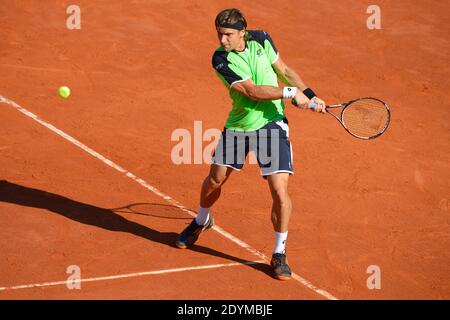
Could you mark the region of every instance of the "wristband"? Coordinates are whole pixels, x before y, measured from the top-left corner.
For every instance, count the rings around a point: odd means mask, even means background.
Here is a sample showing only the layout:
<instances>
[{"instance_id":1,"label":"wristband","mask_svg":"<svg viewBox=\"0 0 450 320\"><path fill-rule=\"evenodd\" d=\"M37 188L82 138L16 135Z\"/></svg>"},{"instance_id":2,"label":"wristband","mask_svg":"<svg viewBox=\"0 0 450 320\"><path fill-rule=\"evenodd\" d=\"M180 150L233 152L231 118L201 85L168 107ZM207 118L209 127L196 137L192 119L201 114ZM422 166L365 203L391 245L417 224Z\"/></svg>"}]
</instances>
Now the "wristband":
<instances>
[{"instance_id":1,"label":"wristband","mask_svg":"<svg viewBox=\"0 0 450 320\"><path fill-rule=\"evenodd\" d=\"M308 99L311 99L315 97L316 95L312 89L308 88L307 87L304 91L303 89L303 92Z\"/></svg>"},{"instance_id":2,"label":"wristband","mask_svg":"<svg viewBox=\"0 0 450 320\"><path fill-rule=\"evenodd\" d=\"M291 99L295 97L297 92L297 88L295 87L284 87L283 90L283 99Z\"/></svg>"}]
</instances>

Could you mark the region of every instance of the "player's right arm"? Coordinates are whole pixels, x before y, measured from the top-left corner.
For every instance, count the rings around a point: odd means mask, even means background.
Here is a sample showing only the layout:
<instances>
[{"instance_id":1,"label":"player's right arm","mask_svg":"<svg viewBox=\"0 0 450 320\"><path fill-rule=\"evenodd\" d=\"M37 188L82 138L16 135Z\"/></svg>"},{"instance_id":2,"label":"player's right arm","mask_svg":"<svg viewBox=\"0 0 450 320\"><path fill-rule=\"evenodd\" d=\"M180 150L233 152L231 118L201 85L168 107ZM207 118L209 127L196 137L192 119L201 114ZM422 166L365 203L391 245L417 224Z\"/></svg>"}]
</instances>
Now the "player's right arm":
<instances>
[{"instance_id":1,"label":"player's right arm","mask_svg":"<svg viewBox=\"0 0 450 320\"><path fill-rule=\"evenodd\" d=\"M246 79L248 80L237 82L231 86L231 90L235 90L241 93L246 96L250 99L259 101L268 100L277 100L283 98L283 88L273 86L263 85L257 85L253 83L250 79ZM299 106L306 108L308 107L309 99L299 90L298 90L295 98Z\"/></svg>"},{"instance_id":2,"label":"player's right arm","mask_svg":"<svg viewBox=\"0 0 450 320\"><path fill-rule=\"evenodd\" d=\"M248 71L243 70L245 67L239 67L230 63L227 59L227 53L222 51L216 51L213 56L212 60L212 64L217 74L229 88L230 90L234 90L244 95L250 99L258 101L269 100L277 100L283 98L283 88L267 85L257 85L252 81L248 75ZM300 107L308 108L309 99L298 89L295 98Z\"/></svg>"}]
</instances>

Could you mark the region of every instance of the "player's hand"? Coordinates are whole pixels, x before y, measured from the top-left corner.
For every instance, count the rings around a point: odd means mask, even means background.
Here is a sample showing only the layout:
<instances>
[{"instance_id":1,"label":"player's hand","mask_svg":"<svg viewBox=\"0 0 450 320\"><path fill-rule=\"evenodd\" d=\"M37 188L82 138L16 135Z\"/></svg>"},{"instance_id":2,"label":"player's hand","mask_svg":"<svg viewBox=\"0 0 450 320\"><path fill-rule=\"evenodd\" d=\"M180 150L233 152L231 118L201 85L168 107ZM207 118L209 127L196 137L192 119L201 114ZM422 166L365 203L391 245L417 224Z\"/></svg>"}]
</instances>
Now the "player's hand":
<instances>
[{"instance_id":1,"label":"player's hand","mask_svg":"<svg viewBox=\"0 0 450 320\"><path fill-rule=\"evenodd\" d=\"M311 102L314 106L315 107L310 109L313 110L316 112L326 113L326 105L324 101L317 97L315 97L311 99Z\"/></svg>"},{"instance_id":2,"label":"player's hand","mask_svg":"<svg viewBox=\"0 0 450 320\"><path fill-rule=\"evenodd\" d=\"M292 100L292 104L297 107L303 109L308 109L309 107L310 99L307 98L300 89L297 89L296 95L295 96Z\"/></svg>"}]
</instances>

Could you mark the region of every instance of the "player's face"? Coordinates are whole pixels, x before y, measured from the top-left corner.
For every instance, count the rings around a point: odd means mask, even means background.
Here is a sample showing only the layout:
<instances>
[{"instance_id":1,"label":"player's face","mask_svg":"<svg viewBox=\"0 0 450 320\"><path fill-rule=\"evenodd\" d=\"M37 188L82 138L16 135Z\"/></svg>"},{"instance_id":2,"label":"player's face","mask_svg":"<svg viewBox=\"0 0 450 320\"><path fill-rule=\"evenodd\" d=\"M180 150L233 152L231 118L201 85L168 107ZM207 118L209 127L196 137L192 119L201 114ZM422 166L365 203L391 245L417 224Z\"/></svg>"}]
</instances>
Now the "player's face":
<instances>
[{"instance_id":1,"label":"player's face","mask_svg":"<svg viewBox=\"0 0 450 320\"><path fill-rule=\"evenodd\" d=\"M243 48L239 48L244 44L244 38L245 32L246 31L242 30L241 31L229 28L218 28L217 31L218 38L222 48L226 51L229 52L233 50L238 50Z\"/></svg>"}]
</instances>

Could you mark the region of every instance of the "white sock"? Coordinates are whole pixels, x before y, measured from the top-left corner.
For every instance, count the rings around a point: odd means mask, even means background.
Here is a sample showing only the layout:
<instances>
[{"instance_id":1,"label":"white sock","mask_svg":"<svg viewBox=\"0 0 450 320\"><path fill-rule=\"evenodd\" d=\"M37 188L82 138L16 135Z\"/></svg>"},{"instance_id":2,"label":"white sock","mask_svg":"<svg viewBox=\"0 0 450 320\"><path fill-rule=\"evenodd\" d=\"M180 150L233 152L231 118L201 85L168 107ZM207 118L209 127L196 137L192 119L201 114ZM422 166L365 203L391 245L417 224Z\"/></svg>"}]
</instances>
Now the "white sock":
<instances>
[{"instance_id":1,"label":"white sock","mask_svg":"<svg viewBox=\"0 0 450 320\"><path fill-rule=\"evenodd\" d=\"M285 253L285 249L288 233L288 232L281 233L277 232L275 232L275 247L273 253Z\"/></svg>"},{"instance_id":2,"label":"white sock","mask_svg":"<svg viewBox=\"0 0 450 320\"><path fill-rule=\"evenodd\" d=\"M210 208L204 208L200 206L198 210L198 213L195 219L197 224L203 226L208 222L210 214Z\"/></svg>"}]
</instances>

